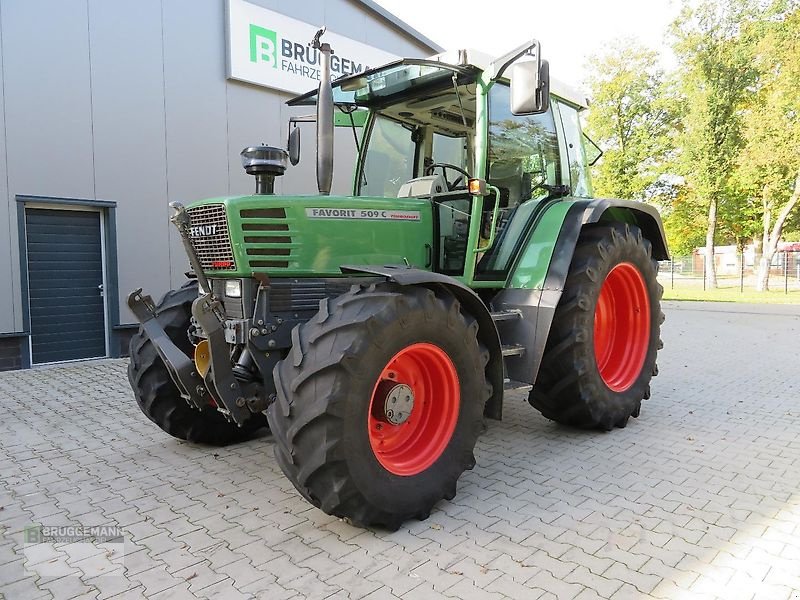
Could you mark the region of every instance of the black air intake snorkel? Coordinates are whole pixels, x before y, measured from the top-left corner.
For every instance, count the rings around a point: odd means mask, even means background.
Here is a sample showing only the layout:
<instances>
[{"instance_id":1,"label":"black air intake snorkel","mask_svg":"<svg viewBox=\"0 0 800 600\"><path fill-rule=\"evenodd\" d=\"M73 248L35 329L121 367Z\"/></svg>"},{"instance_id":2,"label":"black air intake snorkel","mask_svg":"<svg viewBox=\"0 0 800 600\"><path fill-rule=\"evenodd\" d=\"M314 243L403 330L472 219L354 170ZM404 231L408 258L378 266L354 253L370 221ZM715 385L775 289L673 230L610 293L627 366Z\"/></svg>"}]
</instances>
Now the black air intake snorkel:
<instances>
[{"instance_id":1,"label":"black air intake snorkel","mask_svg":"<svg viewBox=\"0 0 800 600\"><path fill-rule=\"evenodd\" d=\"M320 52L320 82L317 99L317 113L316 117L317 129L317 158L316 173L319 193L323 195L329 195L332 183L333 165L334 108L330 65L333 52L329 44L320 42L320 39L327 29L323 27L315 35L310 46Z\"/></svg>"},{"instance_id":2,"label":"black air intake snorkel","mask_svg":"<svg viewBox=\"0 0 800 600\"><path fill-rule=\"evenodd\" d=\"M243 149L240 154L243 167L248 174L256 177L256 194L263 195L270 195L274 193L274 181L275 177L284 175L288 154L286 150L279 148L262 145Z\"/></svg>"}]
</instances>

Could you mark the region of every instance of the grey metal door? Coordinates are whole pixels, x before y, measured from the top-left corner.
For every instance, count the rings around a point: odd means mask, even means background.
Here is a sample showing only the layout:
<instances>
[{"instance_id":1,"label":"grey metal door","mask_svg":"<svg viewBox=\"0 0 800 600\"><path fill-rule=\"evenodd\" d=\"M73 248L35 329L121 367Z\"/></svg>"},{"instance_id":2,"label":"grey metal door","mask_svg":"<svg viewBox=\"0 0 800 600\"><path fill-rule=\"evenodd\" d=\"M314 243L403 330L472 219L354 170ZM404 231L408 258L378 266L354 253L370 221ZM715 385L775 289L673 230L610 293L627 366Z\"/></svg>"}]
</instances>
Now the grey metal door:
<instances>
[{"instance_id":1,"label":"grey metal door","mask_svg":"<svg viewBox=\"0 0 800 600\"><path fill-rule=\"evenodd\" d=\"M103 268L101 218L100 212L27 208L25 213L28 272L32 363L36 364L106 356L106 330L103 291Z\"/></svg>"}]
</instances>

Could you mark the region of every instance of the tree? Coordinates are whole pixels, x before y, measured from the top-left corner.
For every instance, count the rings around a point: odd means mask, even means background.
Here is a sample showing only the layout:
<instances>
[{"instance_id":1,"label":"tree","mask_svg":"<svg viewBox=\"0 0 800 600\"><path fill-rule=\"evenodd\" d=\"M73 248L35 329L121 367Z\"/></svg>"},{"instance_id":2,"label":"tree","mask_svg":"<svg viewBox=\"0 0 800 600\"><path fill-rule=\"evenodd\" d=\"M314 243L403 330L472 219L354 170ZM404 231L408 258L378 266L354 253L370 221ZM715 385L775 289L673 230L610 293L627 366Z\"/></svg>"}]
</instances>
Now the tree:
<instances>
[{"instance_id":1,"label":"tree","mask_svg":"<svg viewBox=\"0 0 800 600\"><path fill-rule=\"evenodd\" d=\"M800 81L800 8L787 6L787 2L779 1L772 6L770 17L762 22L755 62L760 74L756 85L755 100L743 118L745 143L744 151L740 157L738 176L744 188L749 190L753 197L758 198L761 211L761 256L758 262L757 290L763 291L768 289L770 266L790 215L800 204Z\"/></svg>"},{"instance_id":2,"label":"tree","mask_svg":"<svg viewBox=\"0 0 800 600\"><path fill-rule=\"evenodd\" d=\"M695 8L686 0L680 16L673 25L673 33L676 39L675 50L680 62L681 90L685 100L685 113L680 141L680 169L694 198L707 209L705 240L706 283L709 288L716 287L714 252L720 206L724 205L732 173L743 144L741 133L741 112L749 98L756 76L753 60L753 43L744 33L746 24L756 18L758 8L754 0L703 0Z\"/></svg>"},{"instance_id":3,"label":"tree","mask_svg":"<svg viewBox=\"0 0 800 600\"><path fill-rule=\"evenodd\" d=\"M702 207L688 197L688 191L685 185L677 184L663 188L657 199L661 212L668 244L673 257L691 255L696 247L703 243L703 233L705 222L705 215Z\"/></svg>"},{"instance_id":4,"label":"tree","mask_svg":"<svg viewBox=\"0 0 800 600\"><path fill-rule=\"evenodd\" d=\"M662 166L667 155L673 147L672 140L676 118L676 103L667 91L664 72L659 66L657 53L630 39L615 42L608 52L589 61L590 76L587 82L592 100L587 122L587 133L605 152L593 173L593 186L597 195L631 199L644 199L648 189L663 172Z\"/></svg>"}]
</instances>

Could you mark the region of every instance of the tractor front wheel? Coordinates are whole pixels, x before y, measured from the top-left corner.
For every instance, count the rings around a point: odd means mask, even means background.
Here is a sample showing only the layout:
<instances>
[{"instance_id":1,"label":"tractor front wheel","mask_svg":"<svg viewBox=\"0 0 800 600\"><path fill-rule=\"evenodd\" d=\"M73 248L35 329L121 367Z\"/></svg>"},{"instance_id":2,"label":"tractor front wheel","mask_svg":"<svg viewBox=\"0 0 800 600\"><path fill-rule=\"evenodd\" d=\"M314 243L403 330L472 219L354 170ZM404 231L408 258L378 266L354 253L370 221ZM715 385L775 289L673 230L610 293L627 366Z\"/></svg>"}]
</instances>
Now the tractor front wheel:
<instances>
[{"instance_id":1,"label":"tractor front wheel","mask_svg":"<svg viewBox=\"0 0 800 600\"><path fill-rule=\"evenodd\" d=\"M457 479L475 464L473 450L481 430L483 407L492 391L484 372L489 356L477 341L477 322L462 310L458 301L445 291L383 284L356 287L338 298L322 300L317 316L293 330L293 346L287 357L274 368L277 399L268 409L268 418L275 440L276 460L285 474L308 501L331 515L347 518L357 525L395 529L408 518L426 518L438 500L455 496Z\"/></svg>"},{"instance_id":2,"label":"tractor front wheel","mask_svg":"<svg viewBox=\"0 0 800 600\"><path fill-rule=\"evenodd\" d=\"M651 377L657 374L656 357L660 345L660 324L664 321L659 302L663 289L657 281L657 265L651 256L651 246L638 227L621 223L586 226L579 238L560 302L556 309L537 380L530 396L530 403L548 418L567 425L608 430L626 425L630 416L638 417L642 400L649 397Z\"/></svg>"},{"instance_id":3,"label":"tractor front wheel","mask_svg":"<svg viewBox=\"0 0 800 600\"><path fill-rule=\"evenodd\" d=\"M171 379L167 368L147 334L141 329L130 341L128 377L138 405L147 418L173 437L190 442L221 446L246 440L257 430L267 426L264 414L255 414L241 427L226 420L224 416L212 406L201 412L188 405ZM188 336L191 318L191 304L198 295L197 281L189 281L181 288L167 293L156 307L157 319L171 340L186 354L192 355L194 348Z\"/></svg>"}]
</instances>

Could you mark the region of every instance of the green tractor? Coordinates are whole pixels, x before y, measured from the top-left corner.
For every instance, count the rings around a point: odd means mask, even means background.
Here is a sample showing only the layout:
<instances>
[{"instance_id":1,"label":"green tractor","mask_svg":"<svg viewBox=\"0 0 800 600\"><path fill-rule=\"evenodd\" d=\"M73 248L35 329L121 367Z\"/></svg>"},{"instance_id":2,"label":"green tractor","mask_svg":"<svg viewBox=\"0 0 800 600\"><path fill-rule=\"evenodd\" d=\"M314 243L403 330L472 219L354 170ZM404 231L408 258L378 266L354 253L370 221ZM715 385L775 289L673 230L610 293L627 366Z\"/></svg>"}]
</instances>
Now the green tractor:
<instances>
[{"instance_id":1,"label":"green tractor","mask_svg":"<svg viewBox=\"0 0 800 600\"><path fill-rule=\"evenodd\" d=\"M158 305L137 289L127 303L142 325L130 346L129 380L144 414L171 436L192 442L220 445L245 440L263 426L271 429L278 464L300 493L316 507L359 525L397 528L405 519L426 518L438 500L453 499L460 474L476 465L473 451L486 419L501 419L505 393L519 391L548 419L581 428L611 430L638 416L656 368L662 316L656 261L669 258L661 221L654 208L640 203L592 197L587 164L599 151L581 132L578 115L586 100L551 79L535 39L495 61L468 50L427 60L405 59L330 82L331 46L320 41L321 30L312 42L322 64L320 88L289 101L290 105L316 105L316 115L291 118L288 149L258 146L242 151L244 168L257 179L255 195L205 199L184 207L173 202L173 222L180 231L193 272L184 287L167 293ZM318 196L275 196L273 180L300 159L300 127L302 121L316 121ZM357 156L351 196L331 196L334 123L353 129Z\"/></svg>"}]
</instances>

